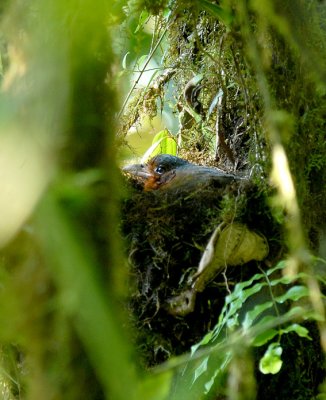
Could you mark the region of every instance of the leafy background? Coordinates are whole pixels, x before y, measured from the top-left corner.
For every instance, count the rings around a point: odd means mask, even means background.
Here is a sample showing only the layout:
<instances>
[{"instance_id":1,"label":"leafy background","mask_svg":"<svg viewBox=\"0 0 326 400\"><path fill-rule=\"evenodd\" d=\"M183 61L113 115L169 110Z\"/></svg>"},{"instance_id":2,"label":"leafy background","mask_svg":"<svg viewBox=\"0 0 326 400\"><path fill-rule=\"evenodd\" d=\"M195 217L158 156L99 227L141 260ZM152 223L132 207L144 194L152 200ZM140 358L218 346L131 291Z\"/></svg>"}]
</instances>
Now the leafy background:
<instances>
[{"instance_id":1,"label":"leafy background","mask_svg":"<svg viewBox=\"0 0 326 400\"><path fill-rule=\"evenodd\" d=\"M326 348L324 300L320 289L325 283L325 241L324 237L325 159L325 3L311 0L290 2L270 1L152 1L27 1L15 0L1 3L1 28L0 167L2 179L0 238L2 249L0 275L0 389L3 399L153 399L210 398L220 391L229 399L255 398L254 369L250 349L262 345L261 373L277 373L282 366L281 338L293 332L309 342L310 332L302 323L305 319L317 321L322 349ZM140 369L137 354L130 344L133 335L123 303L127 292L128 270L119 235L119 202L123 193L122 181L117 166L133 143L127 140L131 132L144 130L156 133L168 128L178 146L169 151L184 155L194 154L194 161L219 162L231 170L234 166L223 146L216 146L216 121L224 127L227 141L238 159L238 170L253 170L254 179L262 185L270 177L277 190L270 203L285 211L280 216L284 225L286 254L281 262L237 285L227 298L217 325L188 353L174 358L150 371ZM207 115L195 112L183 98L184 88L191 79L202 75L205 83L200 99ZM283 296L272 295L272 302L256 303L239 319L242 303L262 287L289 286ZM259 318L265 309L281 304L286 300L292 304L290 311L273 318ZM241 120L241 133L249 138L242 146L226 134ZM152 136L141 145L138 155L143 155L152 141ZM152 123L147 119L164 113L165 120ZM219 101L225 117L220 120L215 110ZM167 145L164 134L154 139ZM272 275L277 270L283 270L282 278ZM321 386L319 398L326 396Z\"/></svg>"}]
</instances>

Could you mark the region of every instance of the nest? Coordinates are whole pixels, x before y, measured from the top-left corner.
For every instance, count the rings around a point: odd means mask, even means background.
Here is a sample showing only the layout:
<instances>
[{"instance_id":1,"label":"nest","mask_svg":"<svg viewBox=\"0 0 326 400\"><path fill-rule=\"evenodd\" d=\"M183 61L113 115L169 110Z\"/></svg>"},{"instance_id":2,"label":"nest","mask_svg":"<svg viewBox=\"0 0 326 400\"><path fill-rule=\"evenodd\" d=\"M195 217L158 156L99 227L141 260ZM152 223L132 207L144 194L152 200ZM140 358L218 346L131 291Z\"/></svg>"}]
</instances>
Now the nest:
<instances>
[{"instance_id":1,"label":"nest","mask_svg":"<svg viewBox=\"0 0 326 400\"><path fill-rule=\"evenodd\" d=\"M137 182L128 182L129 194L123 205L122 230L130 263L131 281L129 308L137 333L136 344L146 367L155 365L164 361L172 355L177 355L189 350L192 345L200 340L206 332L215 325L226 296L235 283L247 279L258 271L256 262L250 262L242 266L228 267L205 287L202 293L198 293L193 312L183 317L170 315L167 305L171 298L179 295L186 288L188 279L197 269L203 252L214 229L223 222L229 223L239 221L269 237L277 235L273 220L265 203L265 197L255 186L247 182L236 182L222 188L211 183L197 188L181 192L177 190L144 192ZM271 245L270 258L277 254L277 246Z\"/></svg>"}]
</instances>

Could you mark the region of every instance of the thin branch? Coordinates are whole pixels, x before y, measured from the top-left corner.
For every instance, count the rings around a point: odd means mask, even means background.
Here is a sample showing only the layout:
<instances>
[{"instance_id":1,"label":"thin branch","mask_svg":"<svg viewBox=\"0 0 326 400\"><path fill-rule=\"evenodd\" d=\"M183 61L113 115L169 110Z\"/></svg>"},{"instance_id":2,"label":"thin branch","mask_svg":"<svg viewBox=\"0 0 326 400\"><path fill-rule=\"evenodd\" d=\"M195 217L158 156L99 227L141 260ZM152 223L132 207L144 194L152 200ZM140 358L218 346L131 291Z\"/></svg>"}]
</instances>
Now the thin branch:
<instances>
[{"instance_id":1,"label":"thin branch","mask_svg":"<svg viewBox=\"0 0 326 400\"><path fill-rule=\"evenodd\" d=\"M118 118L120 118L132 94L140 80L154 54L161 43L170 25L168 23L162 34L155 45L152 49L145 63L144 64L143 68L142 68L138 77L132 86L127 95L125 100L124 101L120 111L118 114Z\"/></svg>"}]
</instances>

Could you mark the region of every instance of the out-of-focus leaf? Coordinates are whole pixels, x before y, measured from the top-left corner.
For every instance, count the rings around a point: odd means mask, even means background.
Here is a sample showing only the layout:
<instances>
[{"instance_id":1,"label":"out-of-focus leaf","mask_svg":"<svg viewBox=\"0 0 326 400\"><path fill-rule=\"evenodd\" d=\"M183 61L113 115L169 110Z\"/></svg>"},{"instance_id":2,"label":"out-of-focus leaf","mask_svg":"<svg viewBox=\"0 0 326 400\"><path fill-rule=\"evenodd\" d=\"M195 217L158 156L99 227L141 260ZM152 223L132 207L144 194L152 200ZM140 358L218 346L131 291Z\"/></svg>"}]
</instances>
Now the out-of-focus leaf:
<instances>
[{"instance_id":1,"label":"out-of-focus leaf","mask_svg":"<svg viewBox=\"0 0 326 400\"><path fill-rule=\"evenodd\" d=\"M207 344L210 342L213 336L213 331L210 331L205 335L201 341L192 346L191 347L191 355L193 355L199 347L199 346Z\"/></svg>"},{"instance_id":2,"label":"out-of-focus leaf","mask_svg":"<svg viewBox=\"0 0 326 400\"><path fill-rule=\"evenodd\" d=\"M210 380L207 381L204 385L205 390L205 394L207 394L211 389L218 377L222 377L225 372L228 365L232 358L232 353L230 352L225 352L227 353L223 354L221 362L219 366L217 366Z\"/></svg>"},{"instance_id":3,"label":"out-of-focus leaf","mask_svg":"<svg viewBox=\"0 0 326 400\"><path fill-rule=\"evenodd\" d=\"M317 313L313 310L309 310L301 306L294 306L296 307L292 307L289 311L282 315L283 318L291 319L302 318L303 320L312 319L316 320L317 321L322 321L324 320L323 316Z\"/></svg>"},{"instance_id":4,"label":"out-of-focus leaf","mask_svg":"<svg viewBox=\"0 0 326 400\"><path fill-rule=\"evenodd\" d=\"M275 286L281 283L286 285L289 284L290 284L295 281L299 278L301 278L305 277L305 274L303 273L297 273L299 274L291 275L286 275L282 277L271 281L271 286Z\"/></svg>"},{"instance_id":5,"label":"out-of-focus leaf","mask_svg":"<svg viewBox=\"0 0 326 400\"><path fill-rule=\"evenodd\" d=\"M257 336L255 338L252 344L253 346L257 346L258 347L263 345L268 342L272 339L277 335L279 334L279 331L275 329L269 329Z\"/></svg>"},{"instance_id":6,"label":"out-of-focus leaf","mask_svg":"<svg viewBox=\"0 0 326 400\"><path fill-rule=\"evenodd\" d=\"M195 370L193 381L193 383L204 373L207 371L207 366L209 357L205 357L201 363Z\"/></svg>"},{"instance_id":7,"label":"out-of-focus leaf","mask_svg":"<svg viewBox=\"0 0 326 400\"><path fill-rule=\"evenodd\" d=\"M53 173L53 165L48 160L47 153L43 150L38 141L41 133L34 131L33 135L27 135L23 125L17 121L4 126L0 126L0 143L1 153L0 160L1 182L2 190L0 200L0 211L2 216L0 222L0 246L5 245L21 227L29 216L47 185ZM25 124L25 129L31 128Z\"/></svg>"},{"instance_id":8,"label":"out-of-focus leaf","mask_svg":"<svg viewBox=\"0 0 326 400\"><path fill-rule=\"evenodd\" d=\"M139 387L138 398L144 400L166 400L170 389L172 376L172 370L169 370L159 374L150 375L142 380Z\"/></svg>"},{"instance_id":9,"label":"out-of-focus leaf","mask_svg":"<svg viewBox=\"0 0 326 400\"><path fill-rule=\"evenodd\" d=\"M130 356L128 346L121 336L120 328L115 319L113 307L109 303L107 296L95 271L93 258L86 246L83 246L72 226L59 206L53 193L49 193L43 200L37 211L36 224L37 231L44 255L48 261L65 313L72 317L77 331L90 357L96 371L107 393L111 393L114 398L123 400L127 398L136 399L137 395L134 388L138 386L134 369L129 360Z\"/></svg>"}]
</instances>

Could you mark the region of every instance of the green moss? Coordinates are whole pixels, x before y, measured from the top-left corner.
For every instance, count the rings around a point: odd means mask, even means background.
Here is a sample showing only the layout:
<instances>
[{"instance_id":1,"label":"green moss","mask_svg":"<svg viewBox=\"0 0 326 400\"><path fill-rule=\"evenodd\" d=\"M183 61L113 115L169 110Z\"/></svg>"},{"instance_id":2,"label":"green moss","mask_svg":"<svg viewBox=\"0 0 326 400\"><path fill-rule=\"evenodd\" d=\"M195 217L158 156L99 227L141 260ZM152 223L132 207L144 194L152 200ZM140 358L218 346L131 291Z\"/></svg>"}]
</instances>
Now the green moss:
<instances>
[{"instance_id":1,"label":"green moss","mask_svg":"<svg viewBox=\"0 0 326 400\"><path fill-rule=\"evenodd\" d=\"M161 19L161 30L168 25L167 46L161 68L174 68L160 93L160 100L169 99L179 120L179 129L173 133L180 139L179 155L195 163L212 165L250 177L251 183L241 189L219 192L212 188L186 198L162 197L157 194L134 193L124 226L133 241L131 264L138 284L137 296L132 295L132 308L139 317L135 322L142 335L153 335L166 351L162 357L147 356L153 343L145 350L147 362L156 363L168 357L168 353L177 354L189 348L217 319L222 300L226 296L225 280L216 278L200 297L193 316L177 321L165 316L162 306L166 298L179 292L190 273L196 266L211 232L220 222L238 220L263 233L268 239L270 247L270 257L267 263L292 251L289 238L285 233L291 216L280 206L280 194L270 186L269 178L272 168L272 152L275 144L284 146L295 186L302 224L298 229L303 230L309 248L317 250L326 217L324 206L326 173L325 116L325 30L325 12L318 11L318 1L281 2L277 1L232 1L220 3L228 11L233 10L233 20L227 26L214 15L205 11L200 2L181 1L170 3L170 19ZM314 342L309 349L315 361L310 362L299 338L284 344L288 365L297 364L273 378L257 376L259 398L310 398L316 394L321 370L315 363L321 362L320 348ZM183 94L191 78L203 76L196 90L195 98L197 111ZM228 280L237 282L248 277L246 268L236 272L228 270ZM149 86L147 93L150 104L156 104L155 92ZM141 101L137 110L139 121L145 112ZM305 372L308 364L314 371L310 377ZM301 374L302 384L295 385ZM159 110L152 106L153 115ZM313 336L319 341L316 329ZM203 324L199 327L197 323L198 318ZM174 92L167 94L172 86ZM167 336L171 344L166 343Z\"/></svg>"}]
</instances>

